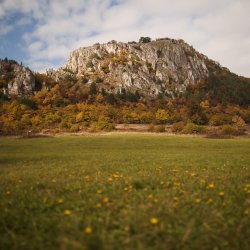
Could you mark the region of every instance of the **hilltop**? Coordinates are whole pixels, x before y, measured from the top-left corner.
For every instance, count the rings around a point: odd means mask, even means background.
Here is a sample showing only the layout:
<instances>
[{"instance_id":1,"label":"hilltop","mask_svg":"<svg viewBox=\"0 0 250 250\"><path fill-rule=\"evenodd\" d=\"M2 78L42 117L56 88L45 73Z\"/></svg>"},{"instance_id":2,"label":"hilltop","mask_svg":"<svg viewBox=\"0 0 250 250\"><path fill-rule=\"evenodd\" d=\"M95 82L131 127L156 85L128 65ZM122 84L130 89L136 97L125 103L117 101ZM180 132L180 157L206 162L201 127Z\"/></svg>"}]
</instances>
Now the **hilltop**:
<instances>
[{"instance_id":1,"label":"hilltop","mask_svg":"<svg viewBox=\"0 0 250 250\"><path fill-rule=\"evenodd\" d=\"M250 84L249 79L238 76L216 62L210 59L183 41L167 38L152 40L148 37L143 37L137 42L131 42L125 43L114 41L103 44L96 43L92 46L79 48L71 53L66 64L58 69L50 69L44 74L34 72L12 60L5 59L0 61L0 89L1 109L0 132L4 134L17 133L21 131L32 130L38 131L45 129L79 131L90 128L94 130L105 129L113 129L117 123L170 124L180 123L175 130L182 131L187 124L192 123L192 127L186 130L197 133L203 129L195 126L205 125L244 124L250 122ZM229 128L230 132L236 128Z\"/></svg>"}]
</instances>

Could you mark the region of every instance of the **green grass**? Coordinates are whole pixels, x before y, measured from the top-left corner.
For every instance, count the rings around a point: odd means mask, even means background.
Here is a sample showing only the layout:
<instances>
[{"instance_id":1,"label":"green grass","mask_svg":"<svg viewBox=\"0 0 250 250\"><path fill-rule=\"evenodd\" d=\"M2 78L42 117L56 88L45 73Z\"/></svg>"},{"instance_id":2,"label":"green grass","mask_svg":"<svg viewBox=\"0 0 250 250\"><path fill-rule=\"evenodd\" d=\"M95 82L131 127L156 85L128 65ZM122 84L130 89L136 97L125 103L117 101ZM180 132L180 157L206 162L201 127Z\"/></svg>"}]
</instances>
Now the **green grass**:
<instances>
[{"instance_id":1,"label":"green grass","mask_svg":"<svg viewBox=\"0 0 250 250\"><path fill-rule=\"evenodd\" d=\"M23 139L0 138L0 250L16 249L20 250L49 249L139 249L143 250L150 249L250 249L250 165L250 139L213 140L215 139L139 135L75 137ZM158 223L153 225L150 221L151 218L158 218ZM90 226L93 232L88 234L83 230ZM65 210L70 210L71 215L64 215Z\"/></svg>"}]
</instances>

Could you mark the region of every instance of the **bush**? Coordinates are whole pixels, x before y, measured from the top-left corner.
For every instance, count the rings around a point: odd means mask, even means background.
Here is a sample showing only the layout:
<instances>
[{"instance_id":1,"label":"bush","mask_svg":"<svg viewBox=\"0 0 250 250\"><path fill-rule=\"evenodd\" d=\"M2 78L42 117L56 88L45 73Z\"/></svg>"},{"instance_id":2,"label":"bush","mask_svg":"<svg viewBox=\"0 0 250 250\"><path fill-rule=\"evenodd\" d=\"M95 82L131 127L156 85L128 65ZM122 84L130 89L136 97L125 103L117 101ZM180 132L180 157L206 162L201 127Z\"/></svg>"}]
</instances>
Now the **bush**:
<instances>
[{"instance_id":1,"label":"bush","mask_svg":"<svg viewBox=\"0 0 250 250\"><path fill-rule=\"evenodd\" d=\"M238 129L230 125L225 125L221 126L220 134L225 135L238 135L239 133Z\"/></svg>"},{"instance_id":2,"label":"bush","mask_svg":"<svg viewBox=\"0 0 250 250\"><path fill-rule=\"evenodd\" d=\"M154 132L155 128L154 124L150 124L147 130L149 131L147 132Z\"/></svg>"},{"instance_id":3,"label":"bush","mask_svg":"<svg viewBox=\"0 0 250 250\"><path fill-rule=\"evenodd\" d=\"M155 127L155 132L158 133L162 133L166 131L165 128L165 126L163 125L158 125L156 126Z\"/></svg>"},{"instance_id":4,"label":"bush","mask_svg":"<svg viewBox=\"0 0 250 250\"><path fill-rule=\"evenodd\" d=\"M219 113L221 114L216 114L211 117L209 123L211 125L218 126L226 124L230 124L232 123L232 119L231 115L225 114Z\"/></svg>"},{"instance_id":5,"label":"bush","mask_svg":"<svg viewBox=\"0 0 250 250\"><path fill-rule=\"evenodd\" d=\"M93 68L94 66L92 62L92 60L89 60L86 65L87 68Z\"/></svg>"},{"instance_id":6,"label":"bush","mask_svg":"<svg viewBox=\"0 0 250 250\"><path fill-rule=\"evenodd\" d=\"M92 126L92 130L95 131L102 131L102 130L106 131L110 131L115 129L115 127L114 123L112 123L108 117L103 117L98 120L98 121L93 123Z\"/></svg>"},{"instance_id":7,"label":"bush","mask_svg":"<svg viewBox=\"0 0 250 250\"><path fill-rule=\"evenodd\" d=\"M78 132L80 129L79 125L75 124L73 124L70 128L70 132Z\"/></svg>"},{"instance_id":8,"label":"bush","mask_svg":"<svg viewBox=\"0 0 250 250\"><path fill-rule=\"evenodd\" d=\"M165 126L163 125L158 125L150 124L148 128L148 131L151 132L162 133L166 131L165 128Z\"/></svg>"},{"instance_id":9,"label":"bush","mask_svg":"<svg viewBox=\"0 0 250 250\"><path fill-rule=\"evenodd\" d=\"M205 132L205 128L202 126L191 123L189 123L183 128L182 133L185 134L200 134Z\"/></svg>"},{"instance_id":10,"label":"bush","mask_svg":"<svg viewBox=\"0 0 250 250\"><path fill-rule=\"evenodd\" d=\"M236 115L232 118L232 122L233 122L235 126L240 128L245 126L246 124L244 120L240 117L240 116Z\"/></svg>"},{"instance_id":11,"label":"bush","mask_svg":"<svg viewBox=\"0 0 250 250\"><path fill-rule=\"evenodd\" d=\"M147 43L151 42L151 38L149 37L140 37L139 42L140 43Z\"/></svg>"},{"instance_id":12,"label":"bush","mask_svg":"<svg viewBox=\"0 0 250 250\"><path fill-rule=\"evenodd\" d=\"M242 118L246 123L250 123L250 109L244 109L246 110L242 109L244 110L240 110L240 115Z\"/></svg>"},{"instance_id":13,"label":"bush","mask_svg":"<svg viewBox=\"0 0 250 250\"><path fill-rule=\"evenodd\" d=\"M181 133L184 128L184 126L185 126L183 122L176 122L178 123L174 123L172 126L171 131L174 133Z\"/></svg>"},{"instance_id":14,"label":"bush","mask_svg":"<svg viewBox=\"0 0 250 250\"><path fill-rule=\"evenodd\" d=\"M34 110L37 110L38 108L36 101L32 99L25 97L21 97L17 99L18 103L23 104L30 108Z\"/></svg>"}]
</instances>

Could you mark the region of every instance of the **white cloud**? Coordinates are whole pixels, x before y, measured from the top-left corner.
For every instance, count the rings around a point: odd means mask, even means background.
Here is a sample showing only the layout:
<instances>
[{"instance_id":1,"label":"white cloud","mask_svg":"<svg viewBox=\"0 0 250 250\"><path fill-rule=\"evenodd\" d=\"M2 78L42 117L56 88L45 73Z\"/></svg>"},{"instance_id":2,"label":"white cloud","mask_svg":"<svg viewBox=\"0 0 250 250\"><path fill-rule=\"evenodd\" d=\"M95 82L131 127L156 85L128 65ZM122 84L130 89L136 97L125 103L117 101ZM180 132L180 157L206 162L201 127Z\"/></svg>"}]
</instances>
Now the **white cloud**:
<instances>
[{"instance_id":1,"label":"white cloud","mask_svg":"<svg viewBox=\"0 0 250 250\"><path fill-rule=\"evenodd\" d=\"M70 51L81 46L86 46L98 42L106 42L110 40L126 41L137 40L141 36L150 36L154 38L163 37L182 38L210 58L220 62L224 66L228 67L232 71L245 76L250 76L250 14L250 0L188 0L124 0L116 1L116 5L111 5L112 0L55 0L51 1L43 0L3 0L0 4L0 21L11 13L20 12L26 16L27 20L37 20L31 32L26 32L23 37L30 60L29 62L32 68L39 60L39 67L42 68L42 62L50 64L57 59L65 62ZM2 33L5 34L12 28L5 25Z\"/></svg>"}]
</instances>

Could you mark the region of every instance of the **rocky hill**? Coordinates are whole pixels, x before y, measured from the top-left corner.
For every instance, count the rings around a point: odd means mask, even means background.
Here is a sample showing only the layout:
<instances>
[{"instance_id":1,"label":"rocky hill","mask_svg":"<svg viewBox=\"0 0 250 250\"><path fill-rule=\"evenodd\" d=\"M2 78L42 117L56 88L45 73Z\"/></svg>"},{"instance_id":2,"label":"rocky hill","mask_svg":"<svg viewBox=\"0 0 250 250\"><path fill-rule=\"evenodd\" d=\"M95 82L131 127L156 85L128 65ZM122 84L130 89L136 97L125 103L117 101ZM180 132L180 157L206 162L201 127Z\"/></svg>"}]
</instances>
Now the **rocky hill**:
<instances>
[{"instance_id":1,"label":"rocky hill","mask_svg":"<svg viewBox=\"0 0 250 250\"><path fill-rule=\"evenodd\" d=\"M58 81L73 78L81 79L86 83L96 82L101 84L106 90L114 92L121 91L122 88L132 91L138 91L144 94L155 96L161 93L173 98L176 93L184 92L189 84L195 84L208 77L209 71L207 66L208 58L195 50L189 45L182 40L176 40L167 38L151 41L146 39L137 42L124 43L114 41L104 44L96 44L92 46L79 48L70 54L67 64L58 70L50 70L46 73Z\"/></svg>"},{"instance_id":2,"label":"rocky hill","mask_svg":"<svg viewBox=\"0 0 250 250\"><path fill-rule=\"evenodd\" d=\"M5 95L18 95L16 96L25 95L31 95L34 93L35 89L35 78L33 73L30 69L19 64L15 61L6 59L2 60L0 58L0 87Z\"/></svg>"},{"instance_id":3,"label":"rocky hill","mask_svg":"<svg viewBox=\"0 0 250 250\"><path fill-rule=\"evenodd\" d=\"M153 41L147 37L142 37L139 42L131 42L125 43L113 41L103 44L95 44L92 46L79 48L71 53L65 66L58 69L51 69L47 70L46 74L38 74L12 60L0 60L0 96L23 96L32 95L43 88L49 89L57 84L63 89L63 96L67 96L67 92L78 101L82 101L82 98L78 100L78 96L85 96L86 88L90 88L94 84L97 91L112 94L127 93L137 95L137 99L141 96L153 98L160 96L171 99L187 93L188 86L197 86L201 83L206 83L199 91L204 99L206 90L206 98L213 99L217 102L228 102L247 106L250 102L249 98L250 90L249 79L237 76L197 51L182 40L177 40L166 38L157 39ZM68 83L70 86L62 86Z\"/></svg>"}]
</instances>

